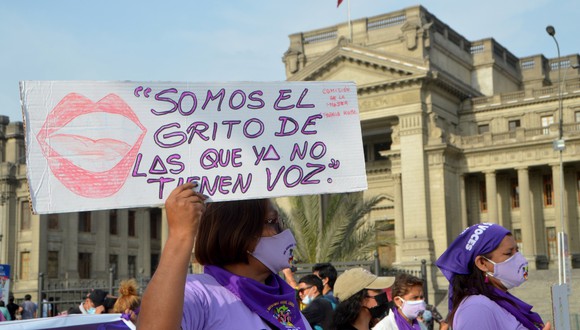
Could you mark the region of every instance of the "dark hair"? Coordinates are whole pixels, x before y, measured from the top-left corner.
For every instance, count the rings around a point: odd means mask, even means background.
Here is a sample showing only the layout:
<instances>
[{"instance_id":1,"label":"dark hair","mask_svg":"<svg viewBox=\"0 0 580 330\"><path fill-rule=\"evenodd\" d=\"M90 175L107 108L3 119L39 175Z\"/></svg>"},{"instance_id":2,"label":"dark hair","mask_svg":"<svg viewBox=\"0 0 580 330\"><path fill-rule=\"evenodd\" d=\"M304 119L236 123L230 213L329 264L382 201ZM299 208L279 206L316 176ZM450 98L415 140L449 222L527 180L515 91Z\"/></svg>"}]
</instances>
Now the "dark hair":
<instances>
[{"instance_id":1,"label":"dark hair","mask_svg":"<svg viewBox=\"0 0 580 330\"><path fill-rule=\"evenodd\" d=\"M5 302L2 300L0 300L0 307L5 307Z\"/></svg>"},{"instance_id":2,"label":"dark hair","mask_svg":"<svg viewBox=\"0 0 580 330\"><path fill-rule=\"evenodd\" d=\"M15 299L14 296L9 296L9 302L14 302Z\"/></svg>"},{"instance_id":3,"label":"dark hair","mask_svg":"<svg viewBox=\"0 0 580 330\"><path fill-rule=\"evenodd\" d=\"M104 313L108 313L109 311L109 310L113 309L114 306L118 298L116 297L110 296L106 296L102 304L105 309Z\"/></svg>"},{"instance_id":4,"label":"dark hair","mask_svg":"<svg viewBox=\"0 0 580 330\"><path fill-rule=\"evenodd\" d=\"M210 203L201 218L195 244L195 258L200 264L221 266L238 263L248 263L248 252L261 235L264 225L269 199L259 199L257 200L246 200Z\"/></svg>"},{"instance_id":5,"label":"dark hair","mask_svg":"<svg viewBox=\"0 0 580 330\"><path fill-rule=\"evenodd\" d=\"M337 305L333 315L333 329L339 329L345 327L354 323L358 316L362 307L362 302L364 298L367 294L367 290L364 289L356 293L346 300L341 302Z\"/></svg>"},{"instance_id":6,"label":"dark hair","mask_svg":"<svg viewBox=\"0 0 580 330\"><path fill-rule=\"evenodd\" d=\"M312 274L307 274L309 275L306 275L301 278L300 279L298 283L304 283L308 285L315 286L318 290L319 293L322 294L323 288L322 280L317 276Z\"/></svg>"},{"instance_id":7,"label":"dark hair","mask_svg":"<svg viewBox=\"0 0 580 330\"><path fill-rule=\"evenodd\" d=\"M26 294L24 298L26 300L31 300L31 298L32 298L30 294Z\"/></svg>"},{"instance_id":8,"label":"dark hair","mask_svg":"<svg viewBox=\"0 0 580 330\"><path fill-rule=\"evenodd\" d=\"M415 276L411 275L407 273L401 273L396 276L395 281L391 288L391 293L393 298L397 296L401 297L409 293L410 289L415 286L423 286L423 280Z\"/></svg>"},{"instance_id":9,"label":"dark hair","mask_svg":"<svg viewBox=\"0 0 580 330\"><path fill-rule=\"evenodd\" d=\"M334 285L338 275L337 274L336 268L330 263L316 263L312 268L312 272L318 272L319 276L321 279L328 278L328 285L332 288L334 288Z\"/></svg>"}]
</instances>

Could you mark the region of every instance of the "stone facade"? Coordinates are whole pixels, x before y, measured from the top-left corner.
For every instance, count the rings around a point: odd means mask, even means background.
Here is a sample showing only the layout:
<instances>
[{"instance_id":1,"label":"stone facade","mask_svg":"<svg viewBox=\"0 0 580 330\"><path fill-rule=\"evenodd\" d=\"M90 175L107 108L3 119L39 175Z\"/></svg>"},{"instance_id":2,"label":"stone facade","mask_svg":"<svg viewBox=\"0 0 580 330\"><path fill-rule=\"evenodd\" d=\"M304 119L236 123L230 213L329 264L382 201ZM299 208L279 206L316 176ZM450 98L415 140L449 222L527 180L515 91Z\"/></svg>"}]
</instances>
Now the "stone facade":
<instances>
[{"instance_id":1,"label":"stone facade","mask_svg":"<svg viewBox=\"0 0 580 330\"><path fill-rule=\"evenodd\" d=\"M161 249L163 218L163 212L160 208L113 210L46 215L32 215L30 208L25 159L24 132L22 122L10 122L8 117L0 115L0 264L11 264L11 290L17 299L30 293L37 302L39 272L44 274L45 289L54 286L72 288L102 286L109 281L109 269L113 268L114 279L120 280L133 277L138 279L150 277L158 262Z\"/></svg>"},{"instance_id":2,"label":"stone facade","mask_svg":"<svg viewBox=\"0 0 580 330\"><path fill-rule=\"evenodd\" d=\"M466 39L420 5L392 13L351 21L351 31L348 23L290 35L290 47L283 57L288 81L356 81L369 187L367 194L387 197L382 205L373 212L373 220L394 223L395 250L384 250L381 256L383 265L393 259L395 266L418 267L421 259L426 259L430 265L429 295L437 302L443 299L448 284L433 264L436 259L466 226L480 222L496 222L512 230L524 255L530 260L532 267L558 269L555 233L562 230L562 221L569 238L569 247L575 266L580 268L580 75L577 67L580 57L576 54L553 59L538 55L518 58L492 38L474 41ZM559 138L560 100L562 113L565 148L562 153L565 196L561 198L559 151L554 151L553 142Z\"/></svg>"}]
</instances>

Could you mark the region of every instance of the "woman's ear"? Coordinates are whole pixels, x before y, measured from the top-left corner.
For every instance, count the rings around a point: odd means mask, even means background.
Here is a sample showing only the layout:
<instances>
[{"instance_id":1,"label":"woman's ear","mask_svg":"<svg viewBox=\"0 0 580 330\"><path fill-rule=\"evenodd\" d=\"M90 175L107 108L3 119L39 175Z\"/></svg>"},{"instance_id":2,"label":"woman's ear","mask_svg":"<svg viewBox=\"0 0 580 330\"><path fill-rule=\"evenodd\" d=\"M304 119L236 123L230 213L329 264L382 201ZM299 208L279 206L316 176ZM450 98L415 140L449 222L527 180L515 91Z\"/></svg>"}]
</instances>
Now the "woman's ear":
<instances>
[{"instance_id":1,"label":"woman's ear","mask_svg":"<svg viewBox=\"0 0 580 330\"><path fill-rule=\"evenodd\" d=\"M489 262L486 262L487 260L481 256L477 256L474 261L476 267L485 273L489 271L493 271L488 267Z\"/></svg>"}]
</instances>

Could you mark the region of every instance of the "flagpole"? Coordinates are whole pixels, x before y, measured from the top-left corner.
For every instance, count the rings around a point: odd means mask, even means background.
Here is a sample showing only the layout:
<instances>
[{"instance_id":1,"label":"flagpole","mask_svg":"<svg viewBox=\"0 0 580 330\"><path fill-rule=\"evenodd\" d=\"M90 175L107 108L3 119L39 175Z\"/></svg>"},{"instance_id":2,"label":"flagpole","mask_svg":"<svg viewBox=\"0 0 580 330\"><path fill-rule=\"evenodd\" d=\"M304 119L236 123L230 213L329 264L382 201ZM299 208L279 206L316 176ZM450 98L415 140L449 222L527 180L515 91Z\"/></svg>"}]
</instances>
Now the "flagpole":
<instances>
[{"instance_id":1,"label":"flagpole","mask_svg":"<svg viewBox=\"0 0 580 330\"><path fill-rule=\"evenodd\" d=\"M353 40L353 32L351 23L350 8L350 0L347 0L348 24L349 31L350 35L350 41L352 44Z\"/></svg>"}]
</instances>

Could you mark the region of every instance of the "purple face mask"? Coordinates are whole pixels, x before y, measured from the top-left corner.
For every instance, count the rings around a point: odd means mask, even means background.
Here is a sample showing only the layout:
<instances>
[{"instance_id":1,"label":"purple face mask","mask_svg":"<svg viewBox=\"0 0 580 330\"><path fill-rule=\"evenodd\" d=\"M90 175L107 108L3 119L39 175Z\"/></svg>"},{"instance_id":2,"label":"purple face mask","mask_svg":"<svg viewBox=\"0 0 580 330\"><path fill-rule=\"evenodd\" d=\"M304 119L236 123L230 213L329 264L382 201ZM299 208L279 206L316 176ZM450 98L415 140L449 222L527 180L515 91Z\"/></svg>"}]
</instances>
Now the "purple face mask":
<instances>
[{"instance_id":1,"label":"purple face mask","mask_svg":"<svg viewBox=\"0 0 580 330\"><path fill-rule=\"evenodd\" d=\"M420 312L425 310L426 306L424 300L411 301L407 300L407 301L399 297L403 302L402 306L398 307L400 308L402 313L410 320L412 320L416 319Z\"/></svg>"},{"instance_id":2,"label":"purple face mask","mask_svg":"<svg viewBox=\"0 0 580 330\"><path fill-rule=\"evenodd\" d=\"M278 234L270 237L261 237L253 253L249 253L258 260L274 273L278 273L284 269L290 267L293 257L293 251L297 245L294 237L290 230L287 229Z\"/></svg>"},{"instance_id":3,"label":"purple face mask","mask_svg":"<svg viewBox=\"0 0 580 330\"><path fill-rule=\"evenodd\" d=\"M528 262L524 256L519 252L517 252L507 260L497 263L489 259L481 256L494 265L494 270L493 274L489 272L485 273L488 275L498 279L504 286L508 290L518 286L527 280L528 274Z\"/></svg>"}]
</instances>

